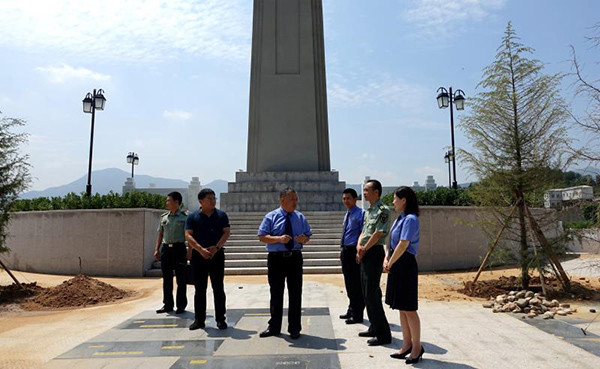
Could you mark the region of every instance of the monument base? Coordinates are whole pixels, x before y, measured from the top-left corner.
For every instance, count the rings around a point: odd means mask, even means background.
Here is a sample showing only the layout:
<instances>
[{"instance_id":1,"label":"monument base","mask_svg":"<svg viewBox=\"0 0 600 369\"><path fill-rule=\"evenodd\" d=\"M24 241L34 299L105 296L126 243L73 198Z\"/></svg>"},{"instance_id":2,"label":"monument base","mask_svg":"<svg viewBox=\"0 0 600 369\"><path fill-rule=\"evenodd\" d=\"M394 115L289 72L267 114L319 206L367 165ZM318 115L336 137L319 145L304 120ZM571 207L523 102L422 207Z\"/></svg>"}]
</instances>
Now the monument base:
<instances>
[{"instance_id":1,"label":"monument base","mask_svg":"<svg viewBox=\"0 0 600 369\"><path fill-rule=\"evenodd\" d=\"M342 192L345 188L345 182L339 182L339 172L329 171L292 171L288 172L236 172L236 182L228 182L228 193L221 193L220 205L222 210L232 212L266 212L279 207L279 194L281 190L289 186L295 189L299 197L298 211L339 211L344 209L341 199Z\"/></svg>"}]
</instances>

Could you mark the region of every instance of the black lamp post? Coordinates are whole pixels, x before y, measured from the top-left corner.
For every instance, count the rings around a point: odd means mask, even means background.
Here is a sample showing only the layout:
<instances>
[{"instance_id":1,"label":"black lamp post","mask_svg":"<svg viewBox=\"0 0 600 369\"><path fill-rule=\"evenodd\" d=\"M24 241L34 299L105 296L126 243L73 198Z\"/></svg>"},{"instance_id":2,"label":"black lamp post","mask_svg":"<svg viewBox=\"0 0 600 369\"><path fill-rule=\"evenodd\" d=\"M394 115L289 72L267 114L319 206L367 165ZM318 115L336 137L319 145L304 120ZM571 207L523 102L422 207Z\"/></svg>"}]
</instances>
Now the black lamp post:
<instances>
[{"instance_id":1,"label":"black lamp post","mask_svg":"<svg viewBox=\"0 0 600 369\"><path fill-rule=\"evenodd\" d=\"M133 179L134 177L134 166L139 164L139 158L137 154L133 152L129 152L126 158L127 158L127 163L130 163L132 166L131 172L132 174L131 178Z\"/></svg>"},{"instance_id":2,"label":"black lamp post","mask_svg":"<svg viewBox=\"0 0 600 369\"><path fill-rule=\"evenodd\" d=\"M447 188L451 188L451 169L450 164L453 160L453 156L451 151L447 151L444 156L445 162L446 163L448 164L448 171L449 179L448 177L449 183L449 187Z\"/></svg>"},{"instance_id":3,"label":"black lamp post","mask_svg":"<svg viewBox=\"0 0 600 369\"><path fill-rule=\"evenodd\" d=\"M86 188L86 194L88 197L91 196L92 189L91 180L92 163L93 143L94 132L95 114L95 110L104 110L106 99L103 94L105 92L101 89L95 90L94 88L93 93L88 93L83 100L83 109L84 113L92 113L91 122L91 129L90 148L89 155L88 174Z\"/></svg>"},{"instance_id":4,"label":"black lamp post","mask_svg":"<svg viewBox=\"0 0 600 369\"><path fill-rule=\"evenodd\" d=\"M455 103L457 110L464 110L464 103L465 101L464 92L460 89L453 93L451 86L448 92L444 87L440 87L437 91L438 91L437 100L439 109L450 107L451 138L452 149L451 149L453 168L453 177L452 188L457 189L456 171L455 148L454 130L453 113L453 109L452 104Z\"/></svg>"}]
</instances>

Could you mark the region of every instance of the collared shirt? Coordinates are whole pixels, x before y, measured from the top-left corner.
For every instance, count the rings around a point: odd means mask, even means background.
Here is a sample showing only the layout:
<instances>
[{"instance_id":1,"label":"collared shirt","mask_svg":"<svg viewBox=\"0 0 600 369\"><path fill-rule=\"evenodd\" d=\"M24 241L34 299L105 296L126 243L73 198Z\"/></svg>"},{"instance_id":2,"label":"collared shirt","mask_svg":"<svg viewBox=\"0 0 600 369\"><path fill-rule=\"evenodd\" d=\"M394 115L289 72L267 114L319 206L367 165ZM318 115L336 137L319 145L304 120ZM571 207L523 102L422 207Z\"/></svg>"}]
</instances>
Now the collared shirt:
<instances>
[{"instance_id":1,"label":"collared shirt","mask_svg":"<svg viewBox=\"0 0 600 369\"><path fill-rule=\"evenodd\" d=\"M363 231L363 237L361 240L361 245L366 245L371 236L377 231L383 232L383 236L375 244L383 244L386 234L387 236L390 219L390 210L379 200L374 204L373 204L364 212Z\"/></svg>"},{"instance_id":2,"label":"collared shirt","mask_svg":"<svg viewBox=\"0 0 600 369\"><path fill-rule=\"evenodd\" d=\"M410 214L406 216L402 212L397 220L394 223L390 231L390 248L394 251L400 241L409 241L409 245L406 251L414 255L417 255L420 238L420 226L418 217L414 214Z\"/></svg>"},{"instance_id":3,"label":"collared shirt","mask_svg":"<svg viewBox=\"0 0 600 369\"><path fill-rule=\"evenodd\" d=\"M364 214L364 210L358 206L355 206L347 212L344 218L345 229L343 235L342 245L347 246L356 246L358 242L358 238L363 228Z\"/></svg>"},{"instance_id":4,"label":"collared shirt","mask_svg":"<svg viewBox=\"0 0 600 369\"><path fill-rule=\"evenodd\" d=\"M185 240L185 236L184 231L187 217L187 213L182 211L178 209L175 214L171 214L171 212L168 212L161 214L160 221L158 228L158 233L163 232L162 243L172 244L173 243L183 243Z\"/></svg>"},{"instance_id":5,"label":"collared shirt","mask_svg":"<svg viewBox=\"0 0 600 369\"><path fill-rule=\"evenodd\" d=\"M280 207L265 215L258 229L258 236L263 236L267 235L276 236L280 236L285 234L285 223L288 212ZM292 228L292 236L296 237L300 235L312 236L312 231L304 215L298 211L289 214ZM275 252L288 251L285 244L281 243L275 243L271 244L267 244L266 248L268 252ZM293 250L301 250L304 246L294 240L294 245Z\"/></svg>"},{"instance_id":6,"label":"collared shirt","mask_svg":"<svg viewBox=\"0 0 600 369\"><path fill-rule=\"evenodd\" d=\"M194 239L204 248L215 246L218 242L224 233L223 229L230 227L228 216L224 211L218 209L214 209L214 212L209 216L201 212L201 210L197 210L188 216L185 228L187 230L192 230Z\"/></svg>"}]
</instances>

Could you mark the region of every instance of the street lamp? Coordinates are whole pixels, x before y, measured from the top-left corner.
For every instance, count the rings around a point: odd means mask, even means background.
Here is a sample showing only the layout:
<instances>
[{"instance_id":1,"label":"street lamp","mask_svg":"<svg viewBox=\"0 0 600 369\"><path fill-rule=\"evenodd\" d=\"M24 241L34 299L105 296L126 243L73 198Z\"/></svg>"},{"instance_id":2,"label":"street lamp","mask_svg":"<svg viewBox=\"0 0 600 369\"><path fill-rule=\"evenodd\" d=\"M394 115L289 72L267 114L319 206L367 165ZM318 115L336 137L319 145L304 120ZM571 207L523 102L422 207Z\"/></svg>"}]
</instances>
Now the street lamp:
<instances>
[{"instance_id":1,"label":"street lamp","mask_svg":"<svg viewBox=\"0 0 600 369\"><path fill-rule=\"evenodd\" d=\"M95 110L104 110L106 99L104 96L104 91L101 89L95 90L94 88L93 93L87 93L83 101L83 109L84 113L91 113L91 129L90 148L89 155L88 174L86 188L86 194L88 197L91 196L92 189L91 180L92 160L93 146L94 131L95 115Z\"/></svg>"},{"instance_id":2,"label":"street lamp","mask_svg":"<svg viewBox=\"0 0 600 369\"><path fill-rule=\"evenodd\" d=\"M131 172L132 174L131 178L135 177L134 176L134 166L139 164L139 158L137 154L133 152L129 152L126 158L127 158L127 163L131 164L132 166Z\"/></svg>"},{"instance_id":3,"label":"street lamp","mask_svg":"<svg viewBox=\"0 0 600 369\"><path fill-rule=\"evenodd\" d=\"M448 164L449 183L449 187L447 188L451 188L451 169L450 164L453 160L453 156L451 151L447 151L444 156L445 162L446 163Z\"/></svg>"},{"instance_id":4,"label":"street lamp","mask_svg":"<svg viewBox=\"0 0 600 369\"><path fill-rule=\"evenodd\" d=\"M450 107L451 138L452 147L451 152L451 158L453 165L453 177L452 188L457 189L456 171L455 148L454 130L453 113L453 108L452 103L456 104L456 110L464 110L464 105L465 101L464 92L460 89L453 93L451 86L448 91L444 87L440 87L437 91L438 91L437 100L439 109Z\"/></svg>"}]
</instances>

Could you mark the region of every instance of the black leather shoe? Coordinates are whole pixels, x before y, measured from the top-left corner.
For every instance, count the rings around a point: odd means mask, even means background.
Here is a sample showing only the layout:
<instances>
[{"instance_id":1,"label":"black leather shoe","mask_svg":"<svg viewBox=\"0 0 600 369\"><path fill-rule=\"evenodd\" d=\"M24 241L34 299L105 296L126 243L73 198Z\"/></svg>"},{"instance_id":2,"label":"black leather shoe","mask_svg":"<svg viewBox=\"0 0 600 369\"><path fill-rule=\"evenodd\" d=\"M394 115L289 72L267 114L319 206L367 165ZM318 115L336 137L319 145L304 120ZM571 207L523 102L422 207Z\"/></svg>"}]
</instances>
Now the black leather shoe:
<instances>
[{"instance_id":1,"label":"black leather shoe","mask_svg":"<svg viewBox=\"0 0 600 369\"><path fill-rule=\"evenodd\" d=\"M217 325L218 329L223 330L227 329L228 326L226 322L224 321L220 322L217 322Z\"/></svg>"},{"instance_id":2,"label":"black leather shoe","mask_svg":"<svg viewBox=\"0 0 600 369\"><path fill-rule=\"evenodd\" d=\"M270 329L272 328L267 328L267 329L259 334L259 337L262 338L273 336L277 336L281 333L273 330Z\"/></svg>"},{"instance_id":3,"label":"black leather shoe","mask_svg":"<svg viewBox=\"0 0 600 369\"><path fill-rule=\"evenodd\" d=\"M389 344L392 342L391 338L385 339L379 339L378 337L374 337L370 339L367 342L369 346L377 346Z\"/></svg>"},{"instance_id":4,"label":"black leather shoe","mask_svg":"<svg viewBox=\"0 0 600 369\"><path fill-rule=\"evenodd\" d=\"M294 339L298 339L300 337L300 333L298 332L293 332L295 333L290 333L290 338Z\"/></svg>"},{"instance_id":5,"label":"black leather shoe","mask_svg":"<svg viewBox=\"0 0 600 369\"><path fill-rule=\"evenodd\" d=\"M156 310L156 313L160 314L161 313L165 313L172 312L173 310L173 308L169 308L165 306L161 307L160 309Z\"/></svg>"},{"instance_id":6,"label":"black leather shoe","mask_svg":"<svg viewBox=\"0 0 600 369\"><path fill-rule=\"evenodd\" d=\"M181 314L185 313L185 309L180 309L178 308L175 312L175 314Z\"/></svg>"},{"instance_id":7,"label":"black leather shoe","mask_svg":"<svg viewBox=\"0 0 600 369\"><path fill-rule=\"evenodd\" d=\"M412 346L405 351L403 352L396 352L392 354L390 354L390 357L396 359L405 359L408 354L412 351Z\"/></svg>"},{"instance_id":8,"label":"black leather shoe","mask_svg":"<svg viewBox=\"0 0 600 369\"><path fill-rule=\"evenodd\" d=\"M368 330L358 333L359 338L360 337L374 337L376 336L374 332Z\"/></svg>"},{"instance_id":9,"label":"black leather shoe","mask_svg":"<svg viewBox=\"0 0 600 369\"><path fill-rule=\"evenodd\" d=\"M351 324L355 324L364 322L363 321L363 319L355 319L351 317L351 318L346 319L345 323L350 325Z\"/></svg>"},{"instance_id":10,"label":"black leather shoe","mask_svg":"<svg viewBox=\"0 0 600 369\"><path fill-rule=\"evenodd\" d=\"M346 313L339 316L340 319L348 319L352 317L352 314L350 312L346 312Z\"/></svg>"},{"instance_id":11,"label":"black leather shoe","mask_svg":"<svg viewBox=\"0 0 600 369\"><path fill-rule=\"evenodd\" d=\"M405 363L408 364L412 364L416 363L420 360L422 360L422 357L425 351L423 345L421 348L421 351L418 357L414 358L413 358L410 356L407 357Z\"/></svg>"},{"instance_id":12,"label":"black leather shoe","mask_svg":"<svg viewBox=\"0 0 600 369\"><path fill-rule=\"evenodd\" d=\"M205 328L205 322L201 322L198 320L194 320L194 322L190 325L189 330L194 330L201 329Z\"/></svg>"}]
</instances>

